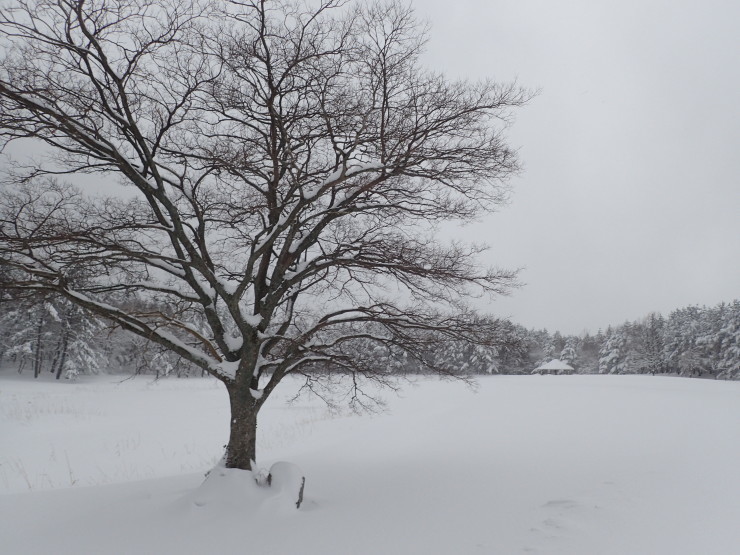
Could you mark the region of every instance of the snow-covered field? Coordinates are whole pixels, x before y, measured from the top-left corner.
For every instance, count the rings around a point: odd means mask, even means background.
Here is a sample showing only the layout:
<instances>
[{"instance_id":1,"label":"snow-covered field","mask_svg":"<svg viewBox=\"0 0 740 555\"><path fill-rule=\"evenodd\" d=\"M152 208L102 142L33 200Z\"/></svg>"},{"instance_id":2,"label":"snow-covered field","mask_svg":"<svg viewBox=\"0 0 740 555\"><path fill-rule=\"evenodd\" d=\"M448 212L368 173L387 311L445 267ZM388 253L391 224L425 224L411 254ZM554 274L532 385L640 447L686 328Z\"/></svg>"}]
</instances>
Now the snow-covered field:
<instances>
[{"instance_id":1,"label":"snow-covered field","mask_svg":"<svg viewBox=\"0 0 740 555\"><path fill-rule=\"evenodd\" d=\"M232 475L216 478L202 489L203 473L217 461L227 437L227 398L219 383L205 379L152 381L146 378L124 381L108 376L68 383L39 382L5 372L0 375L0 554L200 554L204 553L295 554L510 554L731 555L740 553L740 383L637 376L484 377L476 394L460 383L425 380L404 388L400 397L386 392L387 412L371 416L331 415L317 400L305 398L286 406L292 384L265 408L260 423L260 465L286 459L301 466L307 477L305 502L299 511L276 503L270 492Z\"/></svg>"}]
</instances>

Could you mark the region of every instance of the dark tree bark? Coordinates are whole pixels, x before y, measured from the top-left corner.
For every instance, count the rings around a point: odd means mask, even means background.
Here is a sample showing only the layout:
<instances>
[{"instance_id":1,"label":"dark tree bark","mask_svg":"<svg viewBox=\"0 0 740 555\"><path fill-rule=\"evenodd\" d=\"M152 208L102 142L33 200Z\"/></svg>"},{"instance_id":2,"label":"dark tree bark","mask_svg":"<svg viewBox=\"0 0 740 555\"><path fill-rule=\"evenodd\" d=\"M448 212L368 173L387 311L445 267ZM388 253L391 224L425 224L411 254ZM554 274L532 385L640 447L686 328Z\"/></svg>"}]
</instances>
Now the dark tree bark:
<instances>
[{"instance_id":1,"label":"dark tree bark","mask_svg":"<svg viewBox=\"0 0 740 555\"><path fill-rule=\"evenodd\" d=\"M61 343L60 358L58 366L56 370L55 378L58 380L60 379L66 362L70 331L67 324L65 323L62 335Z\"/></svg>"},{"instance_id":2,"label":"dark tree bark","mask_svg":"<svg viewBox=\"0 0 740 555\"><path fill-rule=\"evenodd\" d=\"M231 410L230 433L225 455L225 467L230 468L252 469L252 462L256 460L257 418L259 406L248 390L233 385L227 387Z\"/></svg>"},{"instance_id":3,"label":"dark tree bark","mask_svg":"<svg viewBox=\"0 0 740 555\"><path fill-rule=\"evenodd\" d=\"M62 348L63 334L61 334L58 338L56 345L53 352L53 356L49 370L51 374L56 375Z\"/></svg>"},{"instance_id":4,"label":"dark tree bark","mask_svg":"<svg viewBox=\"0 0 740 555\"><path fill-rule=\"evenodd\" d=\"M37 324L35 341L34 344L34 362L33 366L34 370L34 378L38 378L41 372L43 357L43 330L45 321L42 315L40 316Z\"/></svg>"}]
</instances>

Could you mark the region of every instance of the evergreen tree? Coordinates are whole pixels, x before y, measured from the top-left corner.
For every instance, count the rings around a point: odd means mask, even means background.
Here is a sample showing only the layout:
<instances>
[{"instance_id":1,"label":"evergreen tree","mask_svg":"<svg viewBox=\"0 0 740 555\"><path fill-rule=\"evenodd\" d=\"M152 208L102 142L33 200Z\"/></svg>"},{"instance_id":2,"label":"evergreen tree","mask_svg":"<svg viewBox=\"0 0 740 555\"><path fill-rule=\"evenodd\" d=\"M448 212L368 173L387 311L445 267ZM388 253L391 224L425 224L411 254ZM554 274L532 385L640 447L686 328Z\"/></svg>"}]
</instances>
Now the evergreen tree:
<instances>
[{"instance_id":1,"label":"evergreen tree","mask_svg":"<svg viewBox=\"0 0 740 555\"><path fill-rule=\"evenodd\" d=\"M99 342L101 338L102 323L91 314L80 307L65 301L64 318L62 322L60 337L61 337L60 346L57 351L59 353L56 367L53 366L51 370L58 380L63 374L66 379L73 379L82 374L88 374L97 373L104 363L103 351L100 347Z\"/></svg>"},{"instance_id":2,"label":"evergreen tree","mask_svg":"<svg viewBox=\"0 0 740 555\"><path fill-rule=\"evenodd\" d=\"M604 336L600 329L596 336L592 336L587 333L582 337L578 344L578 348L577 352L579 363L579 373L597 373L599 365L599 354L600 348L604 341Z\"/></svg>"},{"instance_id":3,"label":"evergreen tree","mask_svg":"<svg viewBox=\"0 0 740 555\"><path fill-rule=\"evenodd\" d=\"M662 316L652 312L644 321L637 326L637 334L639 338L637 349L637 363L641 372L648 372L652 374L663 373L665 368L664 359L664 330L665 322Z\"/></svg>"},{"instance_id":4,"label":"evergreen tree","mask_svg":"<svg viewBox=\"0 0 740 555\"><path fill-rule=\"evenodd\" d=\"M625 366L625 358L626 340L623 333L622 328L613 329L608 327L605 337L605 341L599 353L599 373L604 374L616 374L623 373Z\"/></svg>"},{"instance_id":5,"label":"evergreen tree","mask_svg":"<svg viewBox=\"0 0 740 555\"><path fill-rule=\"evenodd\" d=\"M573 336L568 336L565 340L564 346L560 354L559 359L576 369L577 363L577 359L578 339Z\"/></svg>"},{"instance_id":6,"label":"evergreen tree","mask_svg":"<svg viewBox=\"0 0 740 555\"><path fill-rule=\"evenodd\" d=\"M718 372L717 377L728 379L740 379L740 301L735 300L723 314L722 325L718 333L720 346L720 355L718 365Z\"/></svg>"}]
</instances>

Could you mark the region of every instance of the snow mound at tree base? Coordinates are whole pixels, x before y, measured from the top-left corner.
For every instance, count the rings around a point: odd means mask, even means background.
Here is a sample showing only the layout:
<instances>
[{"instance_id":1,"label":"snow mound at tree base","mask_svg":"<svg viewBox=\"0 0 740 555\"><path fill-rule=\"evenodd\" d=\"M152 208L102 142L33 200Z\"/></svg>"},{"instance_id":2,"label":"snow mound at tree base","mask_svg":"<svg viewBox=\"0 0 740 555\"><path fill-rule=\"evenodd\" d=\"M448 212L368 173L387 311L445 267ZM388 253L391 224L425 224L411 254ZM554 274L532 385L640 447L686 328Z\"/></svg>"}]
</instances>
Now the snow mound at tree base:
<instances>
[{"instance_id":1,"label":"snow mound at tree base","mask_svg":"<svg viewBox=\"0 0 740 555\"><path fill-rule=\"evenodd\" d=\"M279 462L271 465L266 485L260 485L259 475L260 471L256 472L219 466L210 471L201 485L193 491L186 494L178 504L192 512L204 515L214 513L263 513L267 514L294 513L303 501L303 490L305 479L299 467L293 463Z\"/></svg>"}]
</instances>

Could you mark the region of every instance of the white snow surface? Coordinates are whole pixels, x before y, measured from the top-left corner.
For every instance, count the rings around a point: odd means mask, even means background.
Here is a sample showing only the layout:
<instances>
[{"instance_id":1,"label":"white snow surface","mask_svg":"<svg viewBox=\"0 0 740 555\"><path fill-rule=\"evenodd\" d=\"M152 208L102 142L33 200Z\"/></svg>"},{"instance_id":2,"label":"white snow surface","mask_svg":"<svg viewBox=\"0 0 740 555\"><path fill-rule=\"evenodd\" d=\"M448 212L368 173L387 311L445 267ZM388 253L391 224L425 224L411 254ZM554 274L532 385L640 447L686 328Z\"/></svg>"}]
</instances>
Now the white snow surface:
<instances>
[{"instance_id":1,"label":"white snow surface","mask_svg":"<svg viewBox=\"0 0 740 555\"><path fill-rule=\"evenodd\" d=\"M286 405L298 383L288 383L268 401L261 416L257 466L268 469L276 460L297 463L306 477L304 502L299 510L279 501L280 491L257 486L250 472L216 468L204 484L204 472L216 464L228 434L228 401L222 385L211 379L126 380L107 376L84 378L75 383L43 381L0 371L0 552L11 554L199 554L203 553L308 554L508 554L732 555L740 544L740 383L644 376L493 376L480 378L477 393L460 383L423 379L402 390L401 398L386 392L387 411L373 416L332 415L313 397Z\"/></svg>"}]
</instances>

